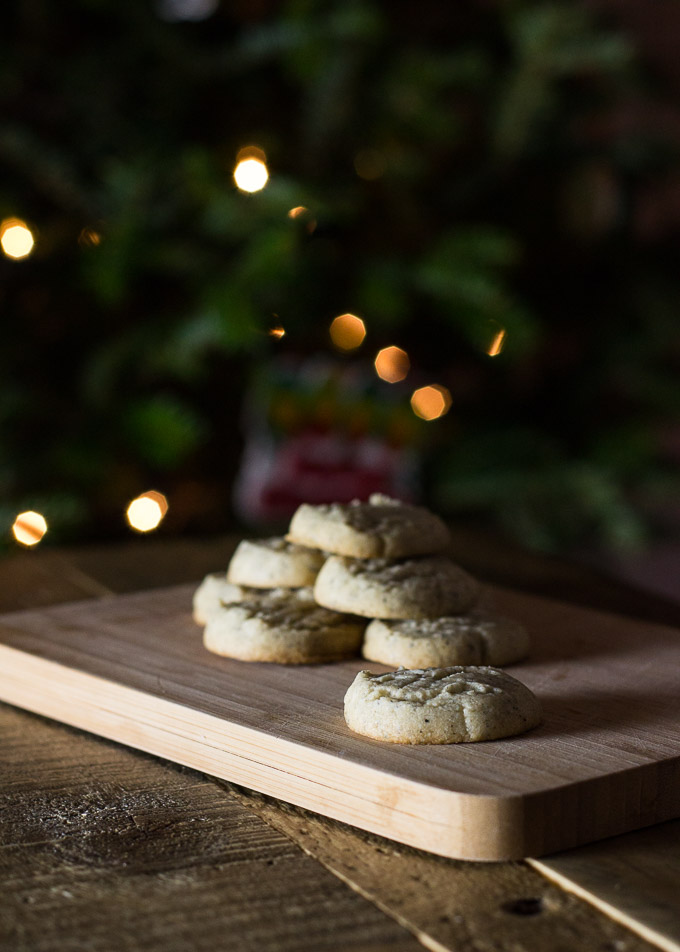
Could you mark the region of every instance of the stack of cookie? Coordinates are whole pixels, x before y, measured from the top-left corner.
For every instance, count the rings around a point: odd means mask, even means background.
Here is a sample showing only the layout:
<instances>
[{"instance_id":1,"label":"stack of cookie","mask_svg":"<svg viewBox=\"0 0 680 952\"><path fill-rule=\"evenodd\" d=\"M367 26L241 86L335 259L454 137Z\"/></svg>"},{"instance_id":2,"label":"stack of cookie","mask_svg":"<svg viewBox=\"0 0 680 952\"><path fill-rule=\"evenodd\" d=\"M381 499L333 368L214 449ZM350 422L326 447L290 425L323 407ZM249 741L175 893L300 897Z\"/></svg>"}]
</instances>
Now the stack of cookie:
<instances>
[{"instance_id":1,"label":"stack of cookie","mask_svg":"<svg viewBox=\"0 0 680 952\"><path fill-rule=\"evenodd\" d=\"M206 577L195 593L193 603L193 619L204 628L204 646L212 652L239 660L299 664L332 661L356 655L360 646L365 626L363 620L322 607L314 599L312 586L325 557L324 553L277 538L260 540L243 540L236 549L226 574L212 574Z\"/></svg>"},{"instance_id":2,"label":"stack of cookie","mask_svg":"<svg viewBox=\"0 0 680 952\"><path fill-rule=\"evenodd\" d=\"M301 505L292 520L287 538L297 544L331 553L321 567L314 586L314 597L321 606L370 619L361 650L367 660L411 668L477 664L506 665L527 654L530 641L524 628L514 621L478 607L481 588L478 582L442 552L450 543L450 533L440 518L422 507L406 505L376 493L366 503L334 504L322 506Z\"/></svg>"},{"instance_id":3,"label":"stack of cookie","mask_svg":"<svg viewBox=\"0 0 680 952\"><path fill-rule=\"evenodd\" d=\"M514 621L479 607L481 585L442 551L450 544L450 533L441 519L427 510L375 494L366 502L300 506L292 519L287 537L241 541L225 573L209 574L196 591L193 603L194 621L206 627L204 642L210 651L244 660L308 663L345 657L360 650L366 659L411 669L455 665L506 665L526 655L530 643L525 629Z\"/></svg>"},{"instance_id":4,"label":"stack of cookie","mask_svg":"<svg viewBox=\"0 0 680 952\"><path fill-rule=\"evenodd\" d=\"M299 664L332 661L362 653L365 658L400 668L392 674L359 673L345 696L345 716L350 729L368 736L400 743L445 743L491 739L528 729L540 721L539 703L523 684L489 665L505 665L526 655L530 643L522 625L479 607L481 585L442 551L451 543L448 528L430 511L375 494L366 502L300 506L292 519L287 537L240 542L225 575L208 575L194 596L194 620L204 626L204 646L212 652L241 660Z\"/></svg>"}]
</instances>

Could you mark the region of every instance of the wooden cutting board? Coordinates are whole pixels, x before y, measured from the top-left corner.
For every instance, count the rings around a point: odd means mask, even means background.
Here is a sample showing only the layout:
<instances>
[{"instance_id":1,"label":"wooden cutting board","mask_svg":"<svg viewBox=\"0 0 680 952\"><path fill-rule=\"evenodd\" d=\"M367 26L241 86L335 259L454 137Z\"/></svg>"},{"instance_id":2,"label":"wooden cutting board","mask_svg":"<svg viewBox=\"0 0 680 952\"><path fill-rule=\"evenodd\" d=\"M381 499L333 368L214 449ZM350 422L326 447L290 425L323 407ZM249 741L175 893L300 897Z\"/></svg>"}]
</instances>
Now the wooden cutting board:
<instances>
[{"instance_id":1,"label":"wooden cutting board","mask_svg":"<svg viewBox=\"0 0 680 952\"><path fill-rule=\"evenodd\" d=\"M449 857L492 860L537 856L680 816L680 631L507 591L494 591L495 608L527 624L533 639L531 658L508 669L540 697L546 714L542 726L518 737L477 744L405 747L362 738L347 731L342 712L344 691L360 668L388 669L359 659L335 664L296 667L231 661L206 652L190 614L192 585L4 615L0 619L0 698L18 706L265 793L406 844Z\"/></svg>"}]
</instances>

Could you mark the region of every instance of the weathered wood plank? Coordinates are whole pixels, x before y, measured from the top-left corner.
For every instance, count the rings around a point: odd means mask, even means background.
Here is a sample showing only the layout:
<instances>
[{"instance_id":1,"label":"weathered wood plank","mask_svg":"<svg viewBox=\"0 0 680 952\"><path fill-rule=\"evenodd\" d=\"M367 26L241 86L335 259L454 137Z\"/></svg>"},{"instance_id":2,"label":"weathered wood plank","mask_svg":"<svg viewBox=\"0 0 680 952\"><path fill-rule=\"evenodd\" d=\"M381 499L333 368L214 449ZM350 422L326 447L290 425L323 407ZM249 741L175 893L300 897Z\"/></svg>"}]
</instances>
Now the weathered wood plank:
<instances>
[{"instance_id":1,"label":"weathered wood plank","mask_svg":"<svg viewBox=\"0 0 680 952\"><path fill-rule=\"evenodd\" d=\"M651 946L614 921L601 915L587 903L560 889L524 863L473 863L446 859L395 844L228 784L227 789L241 798L243 803L273 826L290 837L309 854L419 937L425 947L436 951L465 949L475 952L573 952L578 949L616 950L620 952L650 952Z\"/></svg>"},{"instance_id":2,"label":"weathered wood plank","mask_svg":"<svg viewBox=\"0 0 680 952\"><path fill-rule=\"evenodd\" d=\"M580 848L532 862L535 868L564 888L592 903L608 915L670 952L680 950L680 821L676 820L586 847Z\"/></svg>"},{"instance_id":3,"label":"weathered wood plank","mask_svg":"<svg viewBox=\"0 0 680 952\"><path fill-rule=\"evenodd\" d=\"M412 952L421 947L411 934L303 853L293 842L211 781L199 775L1 705L4 765L0 782L0 947L17 952L110 952L111 948L141 952L184 952L188 950L256 950L262 952L308 952L343 949L370 952L384 948Z\"/></svg>"}]
</instances>

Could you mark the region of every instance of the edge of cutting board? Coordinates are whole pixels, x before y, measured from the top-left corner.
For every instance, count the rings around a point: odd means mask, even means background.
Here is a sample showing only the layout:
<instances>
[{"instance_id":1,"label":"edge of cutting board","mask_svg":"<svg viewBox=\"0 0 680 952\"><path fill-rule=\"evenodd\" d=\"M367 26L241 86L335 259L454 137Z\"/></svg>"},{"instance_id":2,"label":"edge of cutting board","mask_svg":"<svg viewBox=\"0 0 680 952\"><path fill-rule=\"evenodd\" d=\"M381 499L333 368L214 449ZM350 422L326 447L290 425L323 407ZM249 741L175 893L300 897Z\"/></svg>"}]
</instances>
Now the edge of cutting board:
<instances>
[{"instance_id":1,"label":"edge of cutting board","mask_svg":"<svg viewBox=\"0 0 680 952\"><path fill-rule=\"evenodd\" d=\"M310 759L304 745L270 736L265 739L260 732L108 680L0 645L0 663L9 680L1 692L4 701L100 736L250 788L413 847L447 857L474 860L517 859L525 855L522 824L523 798L489 796L441 790L317 751Z\"/></svg>"},{"instance_id":2,"label":"edge of cutting board","mask_svg":"<svg viewBox=\"0 0 680 952\"><path fill-rule=\"evenodd\" d=\"M601 628L599 647L626 642L634 655L599 657L569 642L577 672L590 672L593 658L614 671L649 658L654 636L665 649L653 663L663 665L669 697L652 694L643 711L651 716L630 749L625 717L610 730L606 717L591 737L585 715L600 709L611 717L637 713L625 696L567 694L569 710L557 709L552 724L521 736L467 750L391 750L348 734L341 716L341 676L351 673L340 665L297 673L268 666L239 669L240 663L207 657L184 606L192 588L180 587L1 617L0 699L101 736L239 784L402 843L451 858L494 861L540 856L680 816L680 738L674 718L680 633L522 596L515 599L517 609L564 630L563 638ZM564 655L551 644L537 645L533 677L545 685L568 685ZM555 729L568 725L561 748L568 759L543 767ZM294 698L300 720L294 730L285 714ZM615 757L607 748L610 740L621 745ZM494 783L493 774L502 769L504 780ZM332 695L325 695L328 678L334 683ZM280 691L271 704L266 690ZM580 764L581 773L571 773L570 763ZM223 696L224 677L232 692ZM251 708L251 690L260 705ZM521 765L526 774L512 780ZM191 678L203 679L200 691ZM658 736L660 722L667 728Z\"/></svg>"}]
</instances>

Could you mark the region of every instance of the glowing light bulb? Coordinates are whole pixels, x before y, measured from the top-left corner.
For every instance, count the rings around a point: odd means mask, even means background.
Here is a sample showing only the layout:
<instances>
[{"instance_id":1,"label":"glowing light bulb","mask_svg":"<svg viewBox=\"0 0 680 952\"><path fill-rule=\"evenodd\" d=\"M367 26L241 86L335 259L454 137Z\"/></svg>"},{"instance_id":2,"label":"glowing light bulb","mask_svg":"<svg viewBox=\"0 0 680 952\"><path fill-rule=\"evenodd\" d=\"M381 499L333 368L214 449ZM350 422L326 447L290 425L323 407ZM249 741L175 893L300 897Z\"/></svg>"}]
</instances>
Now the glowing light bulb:
<instances>
[{"instance_id":1,"label":"glowing light bulb","mask_svg":"<svg viewBox=\"0 0 680 952\"><path fill-rule=\"evenodd\" d=\"M329 332L333 343L339 350L348 351L356 349L361 345L366 335L366 328L363 320L355 315L347 313L338 316L333 320L330 326Z\"/></svg>"},{"instance_id":2,"label":"glowing light bulb","mask_svg":"<svg viewBox=\"0 0 680 952\"><path fill-rule=\"evenodd\" d=\"M48 527L45 519L40 513L31 510L20 513L15 519L12 529L15 539L22 544L28 546L33 546L40 542L47 531Z\"/></svg>"},{"instance_id":3,"label":"glowing light bulb","mask_svg":"<svg viewBox=\"0 0 680 952\"><path fill-rule=\"evenodd\" d=\"M408 355L403 349L395 346L390 346L380 350L376 356L374 364L376 372L380 378L390 383L395 383L404 379L407 375L410 369L410 363Z\"/></svg>"},{"instance_id":4,"label":"glowing light bulb","mask_svg":"<svg viewBox=\"0 0 680 952\"><path fill-rule=\"evenodd\" d=\"M33 249L35 241L32 232L25 223L17 219L6 219L0 225L0 245L5 255L13 259L20 259L28 256Z\"/></svg>"},{"instance_id":5,"label":"glowing light bulb","mask_svg":"<svg viewBox=\"0 0 680 952\"><path fill-rule=\"evenodd\" d=\"M415 390L411 398L411 406L415 414L422 419L429 421L440 418L448 412L452 403L451 394L447 388L438 384L432 384Z\"/></svg>"},{"instance_id":6,"label":"glowing light bulb","mask_svg":"<svg viewBox=\"0 0 680 952\"><path fill-rule=\"evenodd\" d=\"M234 179L238 188L242 191L250 193L256 192L264 188L268 180L269 176L264 152L256 147L248 147L239 152L236 166L234 170Z\"/></svg>"},{"instance_id":7,"label":"glowing light bulb","mask_svg":"<svg viewBox=\"0 0 680 952\"><path fill-rule=\"evenodd\" d=\"M269 329L269 336L279 339L285 336L286 330L281 326L277 326Z\"/></svg>"},{"instance_id":8,"label":"glowing light bulb","mask_svg":"<svg viewBox=\"0 0 680 952\"><path fill-rule=\"evenodd\" d=\"M140 532L147 532L156 529L166 514L168 509L167 499L163 494L156 491L150 490L131 501L126 511L127 521L132 528Z\"/></svg>"}]
</instances>

